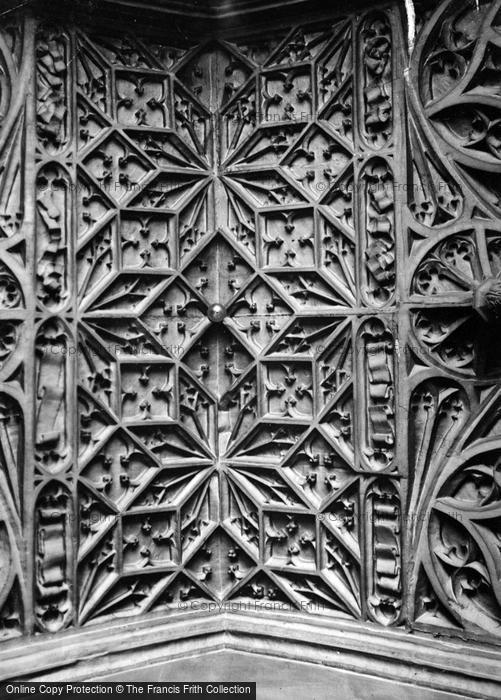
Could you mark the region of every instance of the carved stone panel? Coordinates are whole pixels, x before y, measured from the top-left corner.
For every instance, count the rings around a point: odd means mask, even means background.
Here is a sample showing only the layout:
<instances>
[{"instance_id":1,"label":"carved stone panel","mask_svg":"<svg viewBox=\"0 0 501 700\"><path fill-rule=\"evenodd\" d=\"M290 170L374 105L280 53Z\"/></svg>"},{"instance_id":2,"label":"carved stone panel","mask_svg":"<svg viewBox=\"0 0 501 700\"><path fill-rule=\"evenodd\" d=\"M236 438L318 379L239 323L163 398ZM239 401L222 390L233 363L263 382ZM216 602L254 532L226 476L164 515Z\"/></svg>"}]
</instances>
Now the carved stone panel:
<instances>
[{"instance_id":1,"label":"carved stone panel","mask_svg":"<svg viewBox=\"0 0 501 700\"><path fill-rule=\"evenodd\" d=\"M6 633L24 629L48 632L117 616L173 609L188 601L230 601L394 624L402 612L399 463L396 457L395 258L396 237L394 145L400 128L394 118L390 85L397 66L391 38L399 32L395 13L379 12L295 29L281 40L252 47L241 42L177 48L134 38L123 39L40 22L27 24L35 70L32 74L34 129L23 130L23 103L17 98L4 125L2 303L5 316L2 367L7 369L3 408L3 555L9 563L1 593ZM6 32L3 101L13 103L12 81L23 55ZM26 503L24 530L31 542L23 576L14 533L22 494ZM33 201L35 236L26 228L31 269L24 270L23 206ZM26 161L32 179L25 183L9 161L24 162L20 149L28 140L33 149ZM24 370L10 359L22 337L24 318L28 323ZM25 381L33 382L24 413L19 400ZM358 80L353 73L359 62L365 66Z\"/></svg>"},{"instance_id":2,"label":"carved stone panel","mask_svg":"<svg viewBox=\"0 0 501 700\"><path fill-rule=\"evenodd\" d=\"M412 61L409 124L412 148L409 209L406 237L408 242L407 289L409 304L407 335L410 475L409 510L409 548L414 554L409 575L411 615L421 629L499 640L499 621L501 616L498 469L500 450L498 415L500 367L499 360L499 245L501 225L498 193L501 171L497 142L501 102L499 96L500 2L467 3L442 2L436 12L422 19L423 26Z\"/></svg>"},{"instance_id":3,"label":"carved stone panel","mask_svg":"<svg viewBox=\"0 0 501 700\"><path fill-rule=\"evenodd\" d=\"M443 1L435 13L421 13L408 78L401 3L324 20L259 38L240 36L199 45L138 36L117 39L108 28L88 30L69 21L58 27L30 17L2 25L0 41L0 634L47 633L132 615L197 609L210 601L256 611L279 610L374 623L497 637L500 605L498 402L501 233L497 192L499 3Z\"/></svg>"},{"instance_id":4,"label":"carved stone panel","mask_svg":"<svg viewBox=\"0 0 501 700\"><path fill-rule=\"evenodd\" d=\"M27 588L27 570L34 565L26 556L23 544L25 513L29 512L28 518L33 522L35 492L30 482L28 489L31 498L29 508L25 504L27 441L32 455L34 450L30 423L31 411L27 384L34 361L34 353L30 351L28 360L24 351L30 340L28 317L32 315L32 300L30 296L30 272L26 266L26 241L30 226L32 195L26 196L28 185L25 166L27 123L27 93L33 57L30 51L30 38L22 17L12 14L2 19L0 30L0 639L7 639L25 632L27 620L34 614L29 608L30 597Z\"/></svg>"}]
</instances>

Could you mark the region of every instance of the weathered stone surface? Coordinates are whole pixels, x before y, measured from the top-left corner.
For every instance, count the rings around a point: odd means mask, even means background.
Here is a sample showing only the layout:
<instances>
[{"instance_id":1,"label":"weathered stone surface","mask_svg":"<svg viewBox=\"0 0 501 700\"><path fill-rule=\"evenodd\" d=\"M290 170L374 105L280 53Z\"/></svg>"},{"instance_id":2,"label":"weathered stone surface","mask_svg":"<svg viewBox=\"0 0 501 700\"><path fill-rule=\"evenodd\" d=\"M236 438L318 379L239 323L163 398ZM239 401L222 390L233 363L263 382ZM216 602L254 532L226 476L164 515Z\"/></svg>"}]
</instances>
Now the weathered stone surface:
<instances>
[{"instance_id":1,"label":"weathered stone surface","mask_svg":"<svg viewBox=\"0 0 501 700\"><path fill-rule=\"evenodd\" d=\"M334 625L350 620L499 644L501 495L499 281L501 273L500 1L441 1L433 12L419 4L414 46L407 45L403 4L320 11L307 22L258 34L252 26L209 44L183 38L171 28L162 38L143 15L134 36L121 36L103 22L79 22L65 13L50 20L27 9L2 16L0 47L0 627L1 637L54 633L123 618L198 609L204 604L273 605Z\"/></svg>"}]
</instances>

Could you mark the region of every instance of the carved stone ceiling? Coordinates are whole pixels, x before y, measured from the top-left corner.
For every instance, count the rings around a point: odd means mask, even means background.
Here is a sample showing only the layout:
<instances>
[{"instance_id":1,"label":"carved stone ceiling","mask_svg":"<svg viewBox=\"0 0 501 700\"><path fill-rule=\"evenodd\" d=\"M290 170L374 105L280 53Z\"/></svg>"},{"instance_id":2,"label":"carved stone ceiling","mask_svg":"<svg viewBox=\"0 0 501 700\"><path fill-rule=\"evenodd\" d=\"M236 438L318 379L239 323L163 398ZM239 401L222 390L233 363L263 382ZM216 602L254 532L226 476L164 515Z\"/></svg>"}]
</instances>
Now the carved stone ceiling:
<instances>
[{"instance_id":1,"label":"carved stone ceiling","mask_svg":"<svg viewBox=\"0 0 501 700\"><path fill-rule=\"evenodd\" d=\"M108 33L26 19L5 26L1 34L2 63L0 170L2 421L0 425L2 504L0 606L5 635L59 630L116 617L233 601L390 625L496 635L499 610L498 479L499 336L497 322L500 236L499 185L490 173L499 173L499 2L471 6L444 1L439 12L418 16L421 32L411 66L412 86L405 97L401 4L275 32L270 40L213 41L186 48L135 36L117 39Z\"/></svg>"}]
</instances>

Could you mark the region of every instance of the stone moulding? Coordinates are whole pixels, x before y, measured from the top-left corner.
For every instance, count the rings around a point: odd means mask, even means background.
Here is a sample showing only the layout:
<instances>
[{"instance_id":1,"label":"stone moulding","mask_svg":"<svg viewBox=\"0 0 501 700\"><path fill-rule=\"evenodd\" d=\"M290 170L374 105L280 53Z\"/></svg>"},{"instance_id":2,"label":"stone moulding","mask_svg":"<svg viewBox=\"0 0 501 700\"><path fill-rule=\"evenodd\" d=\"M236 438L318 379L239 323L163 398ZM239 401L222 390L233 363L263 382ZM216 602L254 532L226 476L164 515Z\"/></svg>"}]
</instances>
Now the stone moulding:
<instances>
[{"instance_id":1,"label":"stone moulding","mask_svg":"<svg viewBox=\"0 0 501 700\"><path fill-rule=\"evenodd\" d=\"M147 619L113 623L108 625L67 632L52 638L17 639L4 644L0 652L0 681L17 680L78 681L99 680L103 675L144 668L147 681L147 668L164 662L227 649L316 664L416 686L430 690L443 691L473 698L498 698L501 681L501 650L487 645L475 646L455 640L392 629L346 622L320 622L314 625L307 616L271 613L257 617L249 613L207 613L151 616Z\"/></svg>"}]
</instances>

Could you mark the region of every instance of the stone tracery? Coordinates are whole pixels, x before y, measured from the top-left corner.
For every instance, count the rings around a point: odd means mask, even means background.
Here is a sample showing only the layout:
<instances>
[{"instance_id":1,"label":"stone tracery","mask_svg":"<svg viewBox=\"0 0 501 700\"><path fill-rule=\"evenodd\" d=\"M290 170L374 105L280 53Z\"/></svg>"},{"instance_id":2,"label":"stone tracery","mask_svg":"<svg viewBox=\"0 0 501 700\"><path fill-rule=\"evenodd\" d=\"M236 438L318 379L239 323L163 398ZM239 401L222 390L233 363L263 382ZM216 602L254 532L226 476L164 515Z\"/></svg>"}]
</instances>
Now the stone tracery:
<instances>
[{"instance_id":1,"label":"stone tracery","mask_svg":"<svg viewBox=\"0 0 501 700\"><path fill-rule=\"evenodd\" d=\"M497 1L467 7L444 1L435 15L421 20L406 115L394 100L403 63L397 8L303 26L271 42L219 41L208 47L177 47L144 38L115 39L75 28L37 24L34 53L23 55L11 32L1 32L0 273L0 535L5 573L0 580L0 627L5 635L57 630L115 616L170 610L183 600L280 600L298 609L340 618L497 634L500 598L497 588L497 409L500 248L498 198L492 173L499 173L496 76L498 72L499 10ZM12 94L15 79L25 86L33 59L36 129L32 134L24 115L29 106ZM413 576L405 578L405 546L416 558ZM34 434L33 459L26 467L25 435ZM25 216L25 201L33 202L37 236ZM16 545L23 530L32 544L25 554ZM451 522L451 509L463 513L463 523ZM403 501L405 476L410 478L409 501ZM37 143L28 157L25 138ZM397 188L406 175L407 195ZM414 521L408 538L405 518Z\"/></svg>"}]
</instances>

